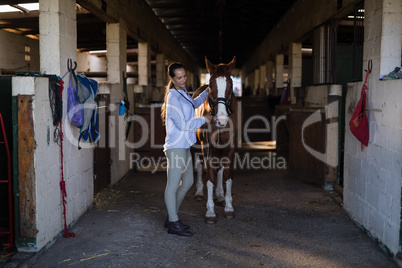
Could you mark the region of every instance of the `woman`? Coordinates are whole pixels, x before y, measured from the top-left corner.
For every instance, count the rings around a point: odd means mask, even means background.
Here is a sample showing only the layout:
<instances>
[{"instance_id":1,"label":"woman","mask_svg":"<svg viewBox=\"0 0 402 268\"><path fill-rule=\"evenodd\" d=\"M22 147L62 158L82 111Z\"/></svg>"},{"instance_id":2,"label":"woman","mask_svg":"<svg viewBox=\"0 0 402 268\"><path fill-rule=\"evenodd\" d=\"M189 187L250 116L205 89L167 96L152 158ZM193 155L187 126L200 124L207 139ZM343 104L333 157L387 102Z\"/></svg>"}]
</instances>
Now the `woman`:
<instances>
[{"instance_id":1,"label":"woman","mask_svg":"<svg viewBox=\"0 0 402 268\"><path fill-rule=\"evenodd\" d=\"M187 78L185 69L181 63L173 63L168 66L168 76L170 81L166 87L166 91L161 115L166 128L166 135L164 147L164 151L167 157L167 183L165 191L165 202L168 214L165 225L168 229L168 234L175 234L183 236L192 236L189 226L182 223L179 219L178 214L179 208L187 192L193 184L193 175L192 158L190 148L196 141L195 130L202 126L206 122L210 122L211 116L209 115L194 118L195 108L199 107L207 97L208 94L206 90L193 100L185 88Z\"/></svg>"}]
</instances>

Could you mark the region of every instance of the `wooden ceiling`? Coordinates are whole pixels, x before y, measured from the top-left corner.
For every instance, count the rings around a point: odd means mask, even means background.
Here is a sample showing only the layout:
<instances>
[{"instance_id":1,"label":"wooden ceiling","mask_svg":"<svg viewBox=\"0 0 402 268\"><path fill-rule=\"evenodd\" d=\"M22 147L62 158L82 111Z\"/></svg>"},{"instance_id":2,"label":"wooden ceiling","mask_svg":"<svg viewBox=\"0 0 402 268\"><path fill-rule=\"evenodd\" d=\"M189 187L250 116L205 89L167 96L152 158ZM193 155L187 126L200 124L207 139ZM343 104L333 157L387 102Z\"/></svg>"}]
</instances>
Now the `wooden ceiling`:
<instances>
[{"instance_id":1,"label":"wooden ceiling","mask_svg":"<svg viewBox=\"0 0 402 268\"><path fill-rule=\"evenodd\" d=\"M253 52L279 20L296 0L186 0L145 0L174 36L189 54L193 56L200 66L204 66L204 57L206 56L213 62L230 62L235 55L237 59L237 67L241 66Z\"/></svg>"},{"instance_id":2,"label":"wooden ceiling","mask_svg":"<svg viewBox=\"0 0 402 268\"><path fill-rule=\"evenodd\" d=\"M237 59L236 67L241 68L246 61L280 19L296 0L144 0L150 7L185 50L190 54L201 67L205 66L204 59L206 55L214 63L231 61L235 55ZM106 50L106 23L82 8L77 8L77 47L79 51ZM7 29L23 35L31 35L39 37L39 11L27 12L0 13L0 29ZM129 37L127 41L128 52L127 62L137 62L136 50L138 45L137 41ZM39 2L34 0L0 0L0 5Z\"/></svg>"}]
</instances>

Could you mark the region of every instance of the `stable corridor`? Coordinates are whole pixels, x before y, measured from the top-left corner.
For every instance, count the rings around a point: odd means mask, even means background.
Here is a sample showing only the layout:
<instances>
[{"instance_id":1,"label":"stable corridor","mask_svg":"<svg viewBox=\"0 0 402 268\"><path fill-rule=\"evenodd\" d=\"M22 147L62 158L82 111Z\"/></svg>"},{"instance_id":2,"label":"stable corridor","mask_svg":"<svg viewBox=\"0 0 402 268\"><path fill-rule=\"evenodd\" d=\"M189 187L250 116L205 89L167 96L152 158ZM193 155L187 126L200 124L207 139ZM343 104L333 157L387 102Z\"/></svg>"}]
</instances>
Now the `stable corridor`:
<instances>
[{"instance_id":1,"label":"stable corridor","mask_svg":"<svg viewBox=\"0 0 402 268\"><path fill-rule=\"evenodd\" d=\"M203 218L205 211L205 201L198 202L192 196L196 190L194 184L183 203L180 214L182 221L190 225L195 236L188 238L168 234L163 225L166 215L166 210L163 199L164 192L166 172L131 172L114 187L103 190L96 198L94 204L69 230L77 234L74 238L59 238L46 252L32 253L18 253L9 264L21 262L31 267L218 267L376 267L397 267L395 263L366 232L359 228L344 211L341 205L342 199L336 192L323 190L321 186L306 183L292 176L285 170L251 170L244 169L236 171L233 186L233 203L235 210L235 218L230 220L223 218L223 207L216 207L217 223L213 225L205 224Z\"/></svg>"}]
</instances>

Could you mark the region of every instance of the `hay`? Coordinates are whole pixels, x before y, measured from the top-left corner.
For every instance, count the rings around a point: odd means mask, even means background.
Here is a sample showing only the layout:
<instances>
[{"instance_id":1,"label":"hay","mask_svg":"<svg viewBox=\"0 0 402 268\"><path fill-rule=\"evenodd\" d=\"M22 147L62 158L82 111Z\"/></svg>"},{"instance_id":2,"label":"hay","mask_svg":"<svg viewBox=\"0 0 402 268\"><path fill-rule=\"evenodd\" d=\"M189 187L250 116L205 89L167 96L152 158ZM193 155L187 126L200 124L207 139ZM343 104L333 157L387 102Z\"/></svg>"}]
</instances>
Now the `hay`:
<instances>
[{"instance_id":1,"label":"hay","mask_svg":"<svg viewBox=\"0 0 402 268\"><path fill-rule=\"evenodd\" d=\"M122 203L128 202L129 198L126 192L122 192L109 187L104 189L95 196L94 201L94 205L96 209L101 209L103 210L110 209Z\"/></svg>"}]
</instances>

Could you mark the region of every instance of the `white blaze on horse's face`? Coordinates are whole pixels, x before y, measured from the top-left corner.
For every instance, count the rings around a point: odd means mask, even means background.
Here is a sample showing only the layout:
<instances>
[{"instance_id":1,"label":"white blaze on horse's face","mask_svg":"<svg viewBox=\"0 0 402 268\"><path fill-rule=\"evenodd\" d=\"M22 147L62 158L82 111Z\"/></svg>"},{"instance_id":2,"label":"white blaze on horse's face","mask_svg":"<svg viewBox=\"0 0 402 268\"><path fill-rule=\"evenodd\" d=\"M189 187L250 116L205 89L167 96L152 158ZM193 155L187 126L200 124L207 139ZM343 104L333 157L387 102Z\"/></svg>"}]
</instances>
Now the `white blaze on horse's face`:
<instances>
[{"instance_id":1,"label":"white blaze on horse's face","mask_svg":"<svg viewBox=\"0 0 402 268\"><path fill-rule=\"evenodd\" d=\"M228 115L225 104L224 104L220 102L218 104L216 118L216 123L217 127L225 127L228 121ZM216 83L218 91L218 98L221 98L225 99L226 85L227 87L226 81L226 77L219 77L217 78L216 79Z\"/></svg>"}]
</instances>

